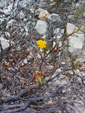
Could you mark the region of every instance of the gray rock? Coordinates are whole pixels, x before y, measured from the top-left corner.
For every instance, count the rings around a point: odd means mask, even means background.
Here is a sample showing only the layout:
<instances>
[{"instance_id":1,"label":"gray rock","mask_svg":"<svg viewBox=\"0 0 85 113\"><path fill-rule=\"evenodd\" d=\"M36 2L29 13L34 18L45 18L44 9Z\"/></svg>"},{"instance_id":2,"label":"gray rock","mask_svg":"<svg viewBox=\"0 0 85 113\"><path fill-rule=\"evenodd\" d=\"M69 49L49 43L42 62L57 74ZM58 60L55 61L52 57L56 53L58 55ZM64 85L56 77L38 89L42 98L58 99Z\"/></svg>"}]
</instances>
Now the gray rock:
<instances>
[{"instance_id":1,"label":"gray rock","mask_svg":"<svg viewBox=\"0 0 85 113\"><path fill-rule=\"evenodd\" d=\"M60 28L56 28L53 33L54 35L58 36L62 36L61 31L61 29Z\"/></svg>"},{"instance_id":2,"label":"gray rock","mask_svg":"<svg viewBox=\"0 0 85 113\"><path fill-rule=\"evenodd\" d=\"M59 15L54 13L49 16L52 18L48 18L52 21L51 22L61 23L62 21Z\"/></svg>"},{"instance_id":3,"label":"gray rock","mask_svg":"<svg viewBox=\"0 0 85 113\"><path fill-rule=\"evenodd\" d=\"M62 74L60 75L54 79L52 80L54 81L52 81L48 84L52 87L61 86L67 84L69 80L68 81L68 77L67 79L66 76ZM62 70L61 69L57 69L53 75L51 76L54 77L59 74Z\"/></svg>"},{"instance_id":4,"label":"gray rock","mask_svg":"<svg viewBox=\"0 0 85 113\"><path fill-rule=\"evenodd\" d=\"M39 34L43 34L42 35L46 33L48 26L46 21L39 20L38 19L35 27L35 29Z\"/></svg>"},{"instance_id":5,"label":"gray rock","mask_svg":"<svg viewBox=\"0 0 85 113\"><path fill-rule=\"evenodd\" d=\"M74 20L74 15L70 15L69 14L68 19L73 20Z\"/></svg>"},{"instance_id":6,"label":"gray rock","mask_svg":"<svg viewBox=\"0 0 85 113\"><path fill-rule=\"evenodd\" d=\"M16 20L12 19L7 23L6 29L7 28L8 30L8 28L13 26L16 22Z\"/></svg>"},{"instance_id":7,"label":"gray rock","mask_svg":"<svg viewBox=\"0 0 85 113\"><path fill-rule=\"evenodd\" d=\"M19 17L20 19L24 19L25 17L24 12L22 11L20 11Z\"/></svg>"},{"instance_id":8,"label":"gray rock","mask_svg":"<svg viewBox=\"0 0 85 113\"><path fill-rule=\"evenodd\" d=\"M15 42L7 40L2 36L0 39L1 45L3 50L7 49L11 44L11 46L15 44L13 43ZM0 51L1 53L1 49Z\"/></svg>"}]
</instances>

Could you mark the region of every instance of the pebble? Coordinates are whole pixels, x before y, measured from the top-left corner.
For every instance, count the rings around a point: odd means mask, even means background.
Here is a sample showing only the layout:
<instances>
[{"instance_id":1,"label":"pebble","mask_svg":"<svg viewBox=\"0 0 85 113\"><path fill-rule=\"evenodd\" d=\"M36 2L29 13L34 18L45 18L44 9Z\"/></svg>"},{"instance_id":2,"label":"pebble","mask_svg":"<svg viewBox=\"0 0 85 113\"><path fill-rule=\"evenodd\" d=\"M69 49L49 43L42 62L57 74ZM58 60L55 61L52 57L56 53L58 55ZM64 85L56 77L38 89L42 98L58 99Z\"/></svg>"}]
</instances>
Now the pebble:
<instances>
[{"instance_id":1,"label":"pebble","mask_svg":"<svg viewBox=\"0 0 85 113\"><path fill-rule=\"evenodd\" d=\"M46 21L38 20L37 21L35 28L35 29L39 34L44 35L46 33L48 26Z\"/></svg>"},{"instance_id":2,"label":"pebble","mask_svg":"<svg viewBox=\"0 0 85 113\"><path fill-rule=\"evenodd\" d=\"M54 13L50 15L50 21L52 22L61 23L62 21L59 14L56 14Z\"/></svg>"}]
</instances>

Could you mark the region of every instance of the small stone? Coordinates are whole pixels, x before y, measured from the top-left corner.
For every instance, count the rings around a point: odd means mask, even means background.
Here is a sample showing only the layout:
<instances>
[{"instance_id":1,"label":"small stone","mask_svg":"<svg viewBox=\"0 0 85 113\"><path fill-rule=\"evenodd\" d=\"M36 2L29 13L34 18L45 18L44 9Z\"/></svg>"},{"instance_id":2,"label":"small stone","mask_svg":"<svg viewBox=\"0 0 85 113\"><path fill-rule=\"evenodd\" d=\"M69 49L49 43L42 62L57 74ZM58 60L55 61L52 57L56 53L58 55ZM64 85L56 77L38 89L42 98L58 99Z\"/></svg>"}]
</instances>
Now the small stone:
<instances>
[{"instance_id":1,"label":"small stone","mask_svg":"<svg viewBox=\"0 0 85 113\"><path fill-rule=\"evenodd\" d=\"M41 56L38 52L37 56L40 60L41 58Z\"/></svg>"},{"instance_id":2,"label":"small stone","mask_svg":"<svg viewBox=\"0 0 85 113\"><path fill-rule=\"evenodd\" d=\"M61 34L64 34L65 30L66 29L61 29Z\"/></svg>"},{"instance_id":3,"label":"small stone","mask_svg":"<svg viewBox=\"0 0 85 113\"><path fill-rule=\"evenodd\" d=\"M16 22L16 20L12 19L7 23L6 29L8 29L8 28L13 26Z\"/></svg>"},{"instance_id":4,"label":"small stone","mask_svg":"<svg viewBox=\"0 0 85 113\"><path fill-rule=\"evenodd\" d=\"M28 62L29 61L33 59L33 54L31 52L27 57Z\"/></svg>"},{"instance_id":5,"label":"small stone","mask_svg":"<svg viewBox=\"0 0 85 113\"><path fill-rule=\"evenodd\" d=\"M42 20L47 20L48 19L50 15L47 11L48 10L44 10L39 14L39 18Z\"/></svg>"},{"instance_id":6,"label":"small stone","mask_svg":"<svg viewBox=\"0 0 85 113\"><path fill-rule=\"evenodd\" d=\"M46 66L47 71L48 70L52 70L53 68L53 66L51 64L50 66Z\"/></svg>"},{"instance_id":7,"label":"small stone","mask_svg":"<svg viewBox=\"0 0 85 113\"><path fill-rule=\"evenodd\" d=\"M53 77L54 77L62 71L59 67L59 70L58 68L52 76Z\"/></svg>"},{"instance_id":8,"label":"small stone","mask_svg":"<svg viewBox=\"0 0 85 113\"><path fill-rule=\"evenodd\" d=\"M75 73L78 74L80 73L79 69L74 70Z\"/></svg>"},{"instance_id":9,"label":"small stone","mask_svg":"<svg viewBox=\"0 0 85 113\"><path fill-rule=\"evenodd\" d=\"M58 36L62 36L61 31L61 29L60 28L56 28L53 33L54 35Z\"/></svg>"},{"instance_id":10,"label":"small stone","mask_svg":"<svg viewBox=\"0 0 85 113\"><path fill-rule=\"evenodd\" d=\"M29 20L25 18L24 17L23 21L26 22Z\"/></svg>"},{"instance_id":11,"label":"small stone","mask_svg":"<svg viewBox=\"0 0 85 113\"><path fill-rule=\"evenodd\" d=\"M3 10L5 14L5 15L9 16L11 14L12 6L13 8L13 3L11 4L6 8Z\"/></svg>"},{"instance_id":12,"label":"small stone","mask_svg":"<svg viewBox=\"0 0 85 113\"><path fill-rule=\"evenodd\" d=\"M6 37L10 37L10 33L9 32L5 32Z\"/></svg>"},{"instance_id":13,"label":"small stone","mask_svg":"<svg viewBox=\"0 0 85 113\"><path fill-rule=\"evenodd\" d=\"M11 45L9 44L14 45L14 42L12 41L6 40L5 38L1 37L0 39L1 45L3 50L8 48L8 47ZM0 50L0 52L1 52L1 51Z\"/></svg>"},{"instance_id":14,"label":"small stone","mask_svg":"<svg viewBox=\"0 0 85 113\"><path fill-rule=\"evenodd\" d=\"M4 8L6 5L6 1L2 0L0 0L0 8Z\"/></svg>"},{"instance_id":15,"label":"small stone","mask_svg":"<svg viewBox=\"0 0 85 113\"><path fill-rule=\"evenodd\" d=\"M39 8L35 11L35 15L38 15L43 11L45 10L41 8Z\"/></svg>"},{"instance_id":16,"label":"small stone","mask_svg":"<svg viewBox=\"0 0 85 113\"><path fill-rule=\"evenodd\" d=\"M24 64L27 64L28 62L26 58L24 60Z\"/></svg>"},{"instance_id":17,"label":"small stone","mask_svg":"<svg viewBox=\"0 0 85 113\"><path fill-rule=\"evenodd\" d=\"M24 19L25 17L24 12L22 11L20 11L19 17L21 18L19 19Z\"/></svg>"},{"instance_id":18,"label":"small stone","mask_svg":"<svg viewBox=\"0 0 85 113\"><path fill-rule=\"evenodd\" d=\"M60 63L64 65L65 63L66 62L62 62Z\"/></svg>"},{"instance_id":19,"label":"small stone","mask_svg":"<svg viewBox=\"0 0 85 113\"><path fill-rule=\"evenodd\" d=\"M46 35L44 35L40 38L42 39L46 39Z\"/></svg>"},{"instance_id":20,"label":"small stone","mask_svg":"<svg viewBox=\"0 0 85 113\"><path fill-rule=\"evenodd\" d=\"M39 34L43 34L42 35L46 33L48 26L46 21L38 20L36 26L35 25L35 29Z\"/></svg>"},{"instance_id":21,"label":"small stone","mask_svg":"<svg viewBox=\"0 0 85 113\"><path fill-rule=\"evenodd\" d=\"M74 20L74 15L70 15L69 14L68 19L73 20Z\"/></svg>"},{"instance_id":22,"label":"small stone","mask_svg":"<svg viewBox=\"0 0 85 113\"><path fill-rule=\"evenodd\" d=\"M51 22L61 23L62 21L59 15L54 13L49 16L51 16L50 21L51 19Z\"/></svg>"},{"instance_id":23,"label":"small stone","mask_svg":"<svg viewBox=\"0 0 85 113\"><path fill-rule=\"evenodd\" d=\"M80 8L80 4L78 2L76 5L76 8Z\"/></svg>"}]
</instances>

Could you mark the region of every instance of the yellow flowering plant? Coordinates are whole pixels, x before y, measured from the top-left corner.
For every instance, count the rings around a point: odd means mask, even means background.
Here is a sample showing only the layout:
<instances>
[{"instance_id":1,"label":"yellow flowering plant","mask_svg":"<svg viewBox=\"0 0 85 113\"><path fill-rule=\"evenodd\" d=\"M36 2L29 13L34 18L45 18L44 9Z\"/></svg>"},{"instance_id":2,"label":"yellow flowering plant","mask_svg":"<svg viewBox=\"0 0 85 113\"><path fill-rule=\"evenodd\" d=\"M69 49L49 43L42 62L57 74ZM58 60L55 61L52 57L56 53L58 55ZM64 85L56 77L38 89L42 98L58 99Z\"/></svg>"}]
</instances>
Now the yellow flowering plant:
<instances>
[{"instance_id":1,"label":"yellow flowering plant","mask_svg":"<svg viewBox=\"0 0 85 113\"><path fill-rule=\"evenodd\" d=\"M38 48L43 49L41 48L46 48L46 44L47 44L45 40L40 40L37 42Z\"/></svg>"}]
</instances>

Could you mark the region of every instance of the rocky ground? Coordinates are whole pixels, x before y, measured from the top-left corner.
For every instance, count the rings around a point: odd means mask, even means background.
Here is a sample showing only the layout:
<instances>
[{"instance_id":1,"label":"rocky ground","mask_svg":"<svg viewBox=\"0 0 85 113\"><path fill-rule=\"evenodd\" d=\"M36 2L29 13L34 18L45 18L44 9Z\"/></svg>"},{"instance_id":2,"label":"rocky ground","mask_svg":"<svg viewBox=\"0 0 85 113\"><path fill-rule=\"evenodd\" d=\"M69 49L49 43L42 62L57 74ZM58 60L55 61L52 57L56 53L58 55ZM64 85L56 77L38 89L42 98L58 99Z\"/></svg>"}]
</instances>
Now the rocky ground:
<instances>
[{"instance_id":1,"label":"rocky ground","mask_svg":"<svg viewBox=\"0 0 85 113\"><path fill-rule=\"evenodd\" d=\"M14 0L0 0L0 113L39 113L47 113L45 112L52 113L85 113L85 0L74 0L72 3L72 0ZM37 41L44 40L47 42L48 46L51 50L45 54L37 47ZM44 84L40 85L37 80L33 78L32 74L38 70L44 72ZM56 42L58 42L59 46L62 50L55 52ZM75 67L76 64L76 69L72 69Z\"/></svg>"}]
</instances>

